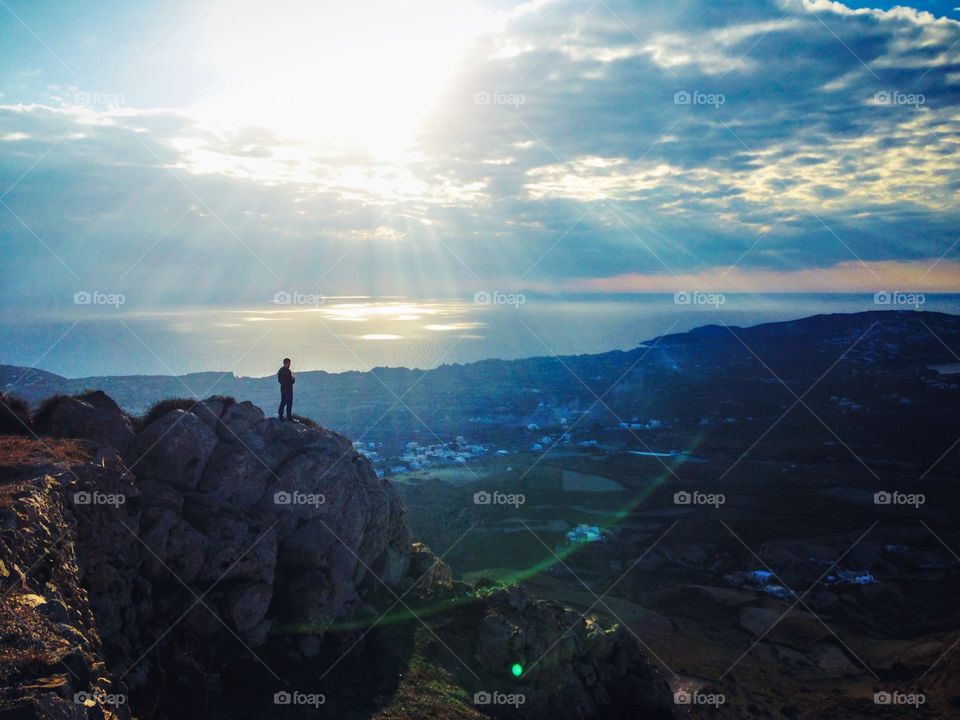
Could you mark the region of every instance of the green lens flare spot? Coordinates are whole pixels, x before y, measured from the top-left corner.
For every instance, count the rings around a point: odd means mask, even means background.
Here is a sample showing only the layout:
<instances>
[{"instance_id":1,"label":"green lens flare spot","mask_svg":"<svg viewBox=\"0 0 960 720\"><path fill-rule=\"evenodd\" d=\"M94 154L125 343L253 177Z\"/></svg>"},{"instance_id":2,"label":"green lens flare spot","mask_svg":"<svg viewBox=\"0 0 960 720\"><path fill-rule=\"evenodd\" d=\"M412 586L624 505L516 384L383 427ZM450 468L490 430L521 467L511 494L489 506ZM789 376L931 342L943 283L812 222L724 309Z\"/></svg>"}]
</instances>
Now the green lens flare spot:
<instances>
[{"instance_id":1,"label":"green lens flare spot","mask_svg":"<svg viewBox=\"0 0 960 720\"><path fill-rule=\"evenodd\" d=\"M511 669L513 676L518 677L522 675L523 669L522 665L518 663L514 663Z\"/></svg>"}]
</instances>

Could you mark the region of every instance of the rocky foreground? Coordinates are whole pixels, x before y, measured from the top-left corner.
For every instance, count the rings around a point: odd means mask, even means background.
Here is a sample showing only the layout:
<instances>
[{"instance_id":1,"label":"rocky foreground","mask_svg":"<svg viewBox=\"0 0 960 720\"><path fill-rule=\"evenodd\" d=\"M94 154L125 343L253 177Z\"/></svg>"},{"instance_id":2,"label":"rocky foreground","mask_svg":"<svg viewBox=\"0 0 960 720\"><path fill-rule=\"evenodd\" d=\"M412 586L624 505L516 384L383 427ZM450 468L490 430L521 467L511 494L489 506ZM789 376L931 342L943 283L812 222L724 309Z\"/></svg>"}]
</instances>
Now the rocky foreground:
<instances>
[{"instance_id":1,"label":"rocky foreground","mask_svg":"<svg viewBox=\"0 0 960 720\"><path fill-rule=\"evenodd\" d=\"M297 691L323 716L371 716L349 706L369 686L383 687L379 664L352 675L340 701L308 686L383 640L376 623L394 608L408 609L407 622L425 627L463 666L459 674L444 671L453 687L444 717L518 716L551 718L670 717L675 713L670 690L632 637L619 628L610 630L554 602L538 601L513 588L479 591L453 580L451 571L428 548L413 542L404 506L389 481L379 478L346 437L311 424L266 418L253 404L220 397L163 404L141 420L131 419L103 392L54 399L23 424L23 434L0 438L0 577L0 718L110 718L159 717L298 716ZM510 685L502 697L523 694L523 704L497 703L497 690ZM530 665L519 680L510 676L513 662ZM228 704L242 690L245 708ZM423 621L415 607L433 607ZM393 710L388 717L415 717ZM389 672L404 675L402 663Z\"/></svg>"}]
</instances>

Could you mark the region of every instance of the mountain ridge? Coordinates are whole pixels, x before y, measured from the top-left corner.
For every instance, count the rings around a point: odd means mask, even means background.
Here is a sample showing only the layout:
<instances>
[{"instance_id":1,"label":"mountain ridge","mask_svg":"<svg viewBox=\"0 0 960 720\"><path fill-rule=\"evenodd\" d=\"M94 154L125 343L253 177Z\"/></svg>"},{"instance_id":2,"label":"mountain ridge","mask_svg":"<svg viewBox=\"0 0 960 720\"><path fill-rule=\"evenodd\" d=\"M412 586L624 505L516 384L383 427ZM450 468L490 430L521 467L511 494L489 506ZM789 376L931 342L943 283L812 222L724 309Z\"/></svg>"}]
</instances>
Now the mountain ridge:
<instances>
[{"instance_id":1,"label":"mountain ridge","mask_svg":"<svg viewBox=\"0 0 960 720\"><path fill-rule=\"evenodd\" d=\"M764 332L773 329L801 328L807 325L832 323L843 324L858 319L874 318L879 320L891 314L918 315L914 310L874 310L854 313L822 313L789 320L776 321L747 325L710 324L700 325L685 331L656 336L640 341L636 347L625 350L611 350L598 353L589 353L554 355L535 355L511 359L489 358L463 363L443 363L432 368L422 368L402 366L376 366L368 370L349 370L332 372L320 369L312 370L297 370L297 376L315 375L333 377L343 377L388 371L392 372L405 371L412 373L423 373L445 368L465 368L487 364L533 362L556 358L604 357L632 353L656 343L665 342L676 342L685 338L697 339L724 331ZM258 376L237 375L232 371L206 370L180 374L166 374L140 373L128 375L93 375L72 377L37 368L0 363L0 380L15 371L35 373L45 378L61 382L78 383L102 380L108 378L139 379L166 378L194 379L223 377L227 376L236 381L273 379L273 374ZM960 315L933 311L923 311L923 315L932 318L960 318Z\"/></svg>"}]
</instances>

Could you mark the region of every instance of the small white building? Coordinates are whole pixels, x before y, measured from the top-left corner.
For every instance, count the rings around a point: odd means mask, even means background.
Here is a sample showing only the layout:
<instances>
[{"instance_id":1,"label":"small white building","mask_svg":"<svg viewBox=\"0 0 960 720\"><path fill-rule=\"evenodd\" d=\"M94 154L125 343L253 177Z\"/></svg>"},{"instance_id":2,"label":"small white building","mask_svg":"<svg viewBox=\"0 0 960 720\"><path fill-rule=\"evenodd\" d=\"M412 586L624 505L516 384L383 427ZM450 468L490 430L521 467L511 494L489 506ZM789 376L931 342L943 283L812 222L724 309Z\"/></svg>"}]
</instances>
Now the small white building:
<instances>
[{"instance_id":1,"label":"small white building","mask_svg":"<svg viewBox=\"0 0 960 720\"><path fill-rule=\"evenodd\" d=\"M602 540L602 535L598 526L592 526L584 524L578 524L575 528L567 532L567 539L576 542L596 542Z\"/></svg>"}]
</instances>

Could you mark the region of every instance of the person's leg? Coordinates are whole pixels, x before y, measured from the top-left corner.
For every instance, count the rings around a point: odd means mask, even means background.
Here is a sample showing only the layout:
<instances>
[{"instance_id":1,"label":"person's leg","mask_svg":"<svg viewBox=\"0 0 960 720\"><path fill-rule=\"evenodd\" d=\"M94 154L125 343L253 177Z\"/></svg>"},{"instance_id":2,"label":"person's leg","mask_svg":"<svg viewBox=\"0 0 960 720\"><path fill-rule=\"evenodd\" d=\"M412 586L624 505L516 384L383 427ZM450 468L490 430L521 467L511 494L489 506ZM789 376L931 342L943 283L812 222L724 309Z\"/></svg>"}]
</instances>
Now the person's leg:
<instances>
[{"instance_id":1,"label":"person's leg","mask_svg":"<svg viewBox=\"0 0 960 720\"><path fill-rule=\"evenodd\" d=\"M287 419L292 419L293 392L293 388L289 388L287 396Z\"/></svg>"},{"instance_id":2,"label":"person's leg","mask_svg":"<svg viewBox=\"0 0 960 720\"><path fill-rule=\"evenodd\" d=\"M281 388L281 399L280 404L278 408L278 416L281 420L283 417L284 408L285 402L285 394Z\"/></svg>"}]
</instances>

